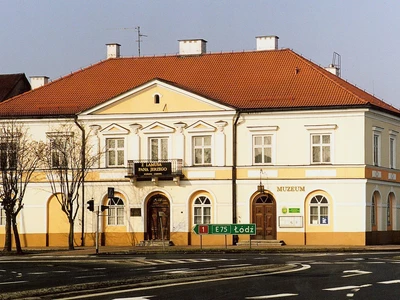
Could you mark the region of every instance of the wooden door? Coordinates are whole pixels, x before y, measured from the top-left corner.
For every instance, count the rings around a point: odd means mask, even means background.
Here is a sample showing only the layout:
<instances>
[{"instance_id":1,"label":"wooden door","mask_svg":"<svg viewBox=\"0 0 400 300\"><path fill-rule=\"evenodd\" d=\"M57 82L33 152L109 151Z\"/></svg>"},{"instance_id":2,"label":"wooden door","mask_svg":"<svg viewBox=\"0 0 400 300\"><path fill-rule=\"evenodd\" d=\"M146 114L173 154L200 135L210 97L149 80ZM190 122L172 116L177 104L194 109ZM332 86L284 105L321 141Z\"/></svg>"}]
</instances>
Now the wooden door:
<instances>
[{"instance_id":1,"label":"wooden door","mask_svg":"<svg viewBox=\"0 0 400 300\"><path fill-rule=\"evenodd\" d=\"M276 211L275 202L271 195L260 195L254 200L253 205L253 211L252 222L256 224L256 234L252 239L269 240L276 240Z\"/></svg>"},{"instance_id":2,"label":"wooden door","mask_svg":"<svg viewBox=\"0 0 400 300\"><path fill-rule=\"evenodd\" d=\"M170 236L170 207L168 199L162 195L155 195L148 201L147 218L147 240L169 240Z\"/></svg>"}]
</instances>

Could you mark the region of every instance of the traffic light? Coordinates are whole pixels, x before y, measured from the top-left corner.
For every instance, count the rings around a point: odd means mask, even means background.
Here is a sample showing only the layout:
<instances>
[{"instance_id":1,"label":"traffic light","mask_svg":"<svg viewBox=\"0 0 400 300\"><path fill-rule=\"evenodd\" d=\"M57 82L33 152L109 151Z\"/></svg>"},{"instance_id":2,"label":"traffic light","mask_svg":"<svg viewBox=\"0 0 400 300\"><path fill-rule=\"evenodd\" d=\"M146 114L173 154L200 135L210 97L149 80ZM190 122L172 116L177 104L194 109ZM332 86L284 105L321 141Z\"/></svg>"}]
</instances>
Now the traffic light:
<instances>
[{"instance_id":1,"label":"traffic light","mask_svg":"<svg viewBox=\"0 0 400 300\"><path fill-rule=\"evenodd\" d=\"M101 209L102 213L104 210L109 208L109 206L103 205L101 205Z\"/></svg>"},{"instance_id":2,"label":"traffic light","mask_svg":"<svg viewBox=\"0 0 400 300\"><path fill-rule=\"evenodd\" d=\"M93 212L94 210L94 200L91 200L87 201L88 206L87 207L88 210Z\"/></svg>"}]
</instances>

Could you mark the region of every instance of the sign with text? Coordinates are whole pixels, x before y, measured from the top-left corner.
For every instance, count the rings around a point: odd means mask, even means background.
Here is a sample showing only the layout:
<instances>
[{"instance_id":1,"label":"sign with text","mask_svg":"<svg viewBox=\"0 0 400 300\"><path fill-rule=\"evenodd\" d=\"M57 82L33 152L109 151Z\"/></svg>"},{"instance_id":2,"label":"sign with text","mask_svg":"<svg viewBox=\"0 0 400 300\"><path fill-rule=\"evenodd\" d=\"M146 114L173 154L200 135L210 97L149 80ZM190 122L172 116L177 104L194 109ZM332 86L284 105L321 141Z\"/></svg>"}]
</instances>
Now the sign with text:
<instances>
[{"instance_id":1,"label":"sign with text","mask_svg":"<svg viewBox=\"0 0 400 300\"><path fill-rule=\"evenodd\" d=\"M146 162L134 163L134 174L137 176L157 176L170 175L172 170L171 166L171 162L159 162L153 161L155 162Z\"/></svg>"},{"instance_id":2,"label":"sign with text","mask_svg":"<svg viewBox=\"0 0 400 300\"><path fill-rule=\"evenodd\" d=\"M193 229L194 233L202 235L206 234L209 235L209 234L216 235L238 235L242 234L255 235L256 233L256 224L196 224Z\"/></svg>"}]
</instances>

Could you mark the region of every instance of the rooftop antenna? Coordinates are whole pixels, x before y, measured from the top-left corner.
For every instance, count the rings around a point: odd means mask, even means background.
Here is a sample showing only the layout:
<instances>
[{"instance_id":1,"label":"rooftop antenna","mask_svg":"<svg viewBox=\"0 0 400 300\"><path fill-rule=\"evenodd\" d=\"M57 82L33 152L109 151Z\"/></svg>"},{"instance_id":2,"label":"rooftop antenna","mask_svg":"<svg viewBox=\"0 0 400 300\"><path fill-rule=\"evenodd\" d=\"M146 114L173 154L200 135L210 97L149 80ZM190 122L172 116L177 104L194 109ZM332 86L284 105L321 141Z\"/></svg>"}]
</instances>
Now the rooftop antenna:
<instances>
[{"instance_id":1,"label":"rooftop antenna","mask_svg":"<svg viewBox=\"0 0 400 300\"><path fill-rule=\"evenodd\" d=\"M138 27L135 27L136 32L137 30L138 38L137 40L138 44L138 55L140 58L141 54L141 37L147 37L147 35L141 34L140 30L140 26L136 26Z\"/></svg>"},{"instance_id":2,"label":"rooftop antenna","mask_svg":"<svg viewBox=\"0 0 400 300\"><path fill-rule=\"evenodd\" d=\"M338 77L341 77L341 55L336 52L333 52L332 65L333 66L336 68L338 73L337 72Z\"/></svg>"}]
</instances>

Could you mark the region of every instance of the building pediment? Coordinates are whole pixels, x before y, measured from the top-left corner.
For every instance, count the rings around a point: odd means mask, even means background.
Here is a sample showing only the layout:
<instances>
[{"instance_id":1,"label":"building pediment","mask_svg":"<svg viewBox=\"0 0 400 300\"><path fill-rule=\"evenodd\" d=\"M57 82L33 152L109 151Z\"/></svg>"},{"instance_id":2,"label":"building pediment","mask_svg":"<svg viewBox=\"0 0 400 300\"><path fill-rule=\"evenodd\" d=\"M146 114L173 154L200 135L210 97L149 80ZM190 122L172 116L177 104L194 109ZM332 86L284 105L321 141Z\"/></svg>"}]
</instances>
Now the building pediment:
<instances>
[{"instance_id":1,"label":"building pediment","mask_svg":"<svg viewBox=\"0 0 400 300\"><path fill-rule=\"evenodd\" d=\"M142 132L145 134L157 134L172 133L176 130L175 129L171 127L166 125L159 122L155 122L143 128Z\"/></svg>"},{"instance_id":2,"label":"building pediment","mask_svg":"<svg viewBox=\"0 0 400 300\"><path fill-rule=\"evenodd\" d=\"M106 115L129 114L169 113L190 112L206 112L231 110L231 108L225 106L201 96L164 81L156 79L124 93L114 98L83 113L82 115Z\"/></svg>"},{"instance_id":3,"label":"building pediment","mask_svg":"<svg viewBox=\"0 0 400 300\"><path fill-rule=\"evenodd\" d=\"M113 123L114 124L111 124L100 131L102 135L124 135L129 134L130 131L127 129L117 124Z\"/></svg>"}]
</instances>

